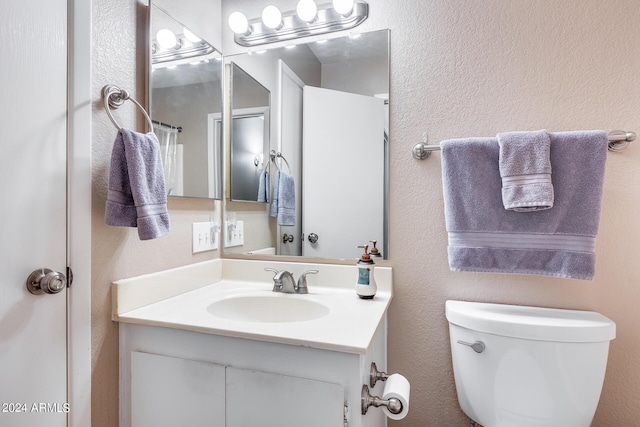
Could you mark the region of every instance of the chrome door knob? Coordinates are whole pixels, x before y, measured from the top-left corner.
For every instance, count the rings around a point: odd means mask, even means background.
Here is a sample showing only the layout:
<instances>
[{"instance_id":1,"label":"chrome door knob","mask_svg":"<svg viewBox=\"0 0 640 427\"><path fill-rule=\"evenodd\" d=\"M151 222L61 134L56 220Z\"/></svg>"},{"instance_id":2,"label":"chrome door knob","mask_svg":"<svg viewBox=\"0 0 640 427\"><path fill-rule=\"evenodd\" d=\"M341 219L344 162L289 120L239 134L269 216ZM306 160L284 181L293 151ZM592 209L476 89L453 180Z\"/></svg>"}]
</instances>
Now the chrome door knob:
<instances>
[{"instance_id":1,"label":"chrome door knob","mask_svg":"<svg viewBox=\"0 0 640 427\"><path fill-rule=\"evenodd\" d=\"M46 268L42 268L32 272L27 279L26 284L27 288L32 294L39 295L44 293L53 294L61 292L67 286L67 280L64 274Z\"/></svg>"},{"instance_id":2,"label":"chrome door knob","mask_svg":"<svg viewBox=\"0 0 640 427\"><path fill-rule=\"evenodd\" d=\"M318 236L318 235L314 233L310 233L308 236L308 238L309 242L313 244L317 242L319 237Z\"/></svg>"}]
</instances>

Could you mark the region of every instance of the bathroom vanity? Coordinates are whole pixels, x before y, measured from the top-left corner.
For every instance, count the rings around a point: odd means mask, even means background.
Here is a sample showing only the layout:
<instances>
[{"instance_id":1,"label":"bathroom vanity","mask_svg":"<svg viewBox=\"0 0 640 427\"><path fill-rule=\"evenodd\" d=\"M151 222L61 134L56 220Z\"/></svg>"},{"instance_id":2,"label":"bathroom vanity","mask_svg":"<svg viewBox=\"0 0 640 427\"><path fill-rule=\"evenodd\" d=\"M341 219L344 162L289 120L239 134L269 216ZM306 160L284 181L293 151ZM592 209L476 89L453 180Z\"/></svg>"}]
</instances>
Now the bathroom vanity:
<instances>
[{"instance_id":1,"label":"bathroom vanity","mask_svg":"<svg viewBox=\"0 0 640 427\"><path fill-rule=\"evenodd\" d=\"M296 426L325 427L330 426L375 427L387 425L382 409L372 408L363 416L360 409L362 385L369 384L370 366L374 361L381 370L386 370L386 314L392 295L392 276L390 268L376 267L378 293L373 300L361 300L355 295L354 284L357 272L355 266L272 262L221 259L116 282L113 286L113 317L120 325L120 425L124 427L149 426ZM297 278L306 270L319 270L319 274L308 277L309 295L273 293L272 273L263 271L265 267L291 271ZM378 382L370 394L381 395L384 385Z\"/></svg>"}]
</instances>

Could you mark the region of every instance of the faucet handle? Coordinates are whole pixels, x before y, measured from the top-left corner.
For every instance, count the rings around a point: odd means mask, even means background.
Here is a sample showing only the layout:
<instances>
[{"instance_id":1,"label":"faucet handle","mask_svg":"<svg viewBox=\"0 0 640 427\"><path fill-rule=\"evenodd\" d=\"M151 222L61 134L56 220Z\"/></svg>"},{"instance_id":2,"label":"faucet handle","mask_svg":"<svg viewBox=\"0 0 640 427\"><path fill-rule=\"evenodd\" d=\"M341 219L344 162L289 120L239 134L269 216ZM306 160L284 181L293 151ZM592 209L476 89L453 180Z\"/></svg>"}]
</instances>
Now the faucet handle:
<instances>
[{"instance_id":1,"label":"faucet handle","mask_svg":"<svg viewBox=\"0 0 640 427\"><path fill-rule=\"evenodd\" d=\"M279 271L273 268L267 267L265 267L264 270L266 271L270 271L276 274L280 273L279 272Z\"/></svg>"},{"instance_id":2,"label":"faucet handle","mask_svg":"<svg viewBox=\"0 0 640 427\"><path fill-rule=\"evenodd\" d=\"M316 274L320 272L317 270L309 270L302 273L302 274L299 278L297 284L297 293L302 294L307 294L308 292L306 277L309 274Z\"/></svg>"},{"instance_id":3,"label":"faucet handle","mask_svg":"<svg viewBox=\"0 0 640 427\"><path fill-rule=\"evenodd\" d=\"M269 271L275 273L274 276L274 283L273 292L277 292L281 290L282 286L282 284L277 283L275 279L276 275L280 272L277 270L272 268L266 267L264 269L265 271Z\"/></svg>"}]
</instances>

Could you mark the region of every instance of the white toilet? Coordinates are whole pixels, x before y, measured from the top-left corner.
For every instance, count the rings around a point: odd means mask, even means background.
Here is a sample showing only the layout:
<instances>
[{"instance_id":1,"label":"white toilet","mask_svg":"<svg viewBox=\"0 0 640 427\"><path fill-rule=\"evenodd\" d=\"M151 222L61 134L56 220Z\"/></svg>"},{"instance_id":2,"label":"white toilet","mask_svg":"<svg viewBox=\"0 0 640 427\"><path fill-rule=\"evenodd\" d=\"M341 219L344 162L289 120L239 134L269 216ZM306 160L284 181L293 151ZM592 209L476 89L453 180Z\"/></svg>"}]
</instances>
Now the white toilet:
<instances>
[{"instance_id":1,"label":"white toilet","mask_svg":"<svg viewBox=\"0 0 640 427\"><path fill-rule=\"evenodd\" d=\"M598 403L605 374L610 340L615 338L615 322L595 312L455 301L446 301L446 315L449 325L455 383L460 406L468 417L485 427L590 427Z\"/></svg>"}]
</instances>

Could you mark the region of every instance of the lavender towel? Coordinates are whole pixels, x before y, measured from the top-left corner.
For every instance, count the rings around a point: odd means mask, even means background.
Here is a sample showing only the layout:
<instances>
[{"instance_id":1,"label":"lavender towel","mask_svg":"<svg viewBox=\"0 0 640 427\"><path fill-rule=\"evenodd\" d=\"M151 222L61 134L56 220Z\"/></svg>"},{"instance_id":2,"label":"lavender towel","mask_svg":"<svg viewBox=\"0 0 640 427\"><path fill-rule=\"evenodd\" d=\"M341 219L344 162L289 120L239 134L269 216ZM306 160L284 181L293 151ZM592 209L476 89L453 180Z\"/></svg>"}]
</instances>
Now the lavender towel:
<instances>
[{"instance_id":1,"label":"lavender towel","mask_svg":"<svg viewBox=\"0 0 640 427\"><path fill-rule=\"evenodd\" d=\"M284 226L294 226L296 221L295 214L295 183L293 177L289 174L285 172L279 171L276 177L276 182L274 186L273 196L270 211L270 215L273 217L277 217L278 224Z\"/></svg>"},{"instance_id":2,"label":"lavender towel","mask_svg":"<svg viewBox=\"0 0 640 427\"><path fill-rule=\"evenodd\" d=\"M550 147L550 139L548 133L544 130L539 131L498 133L497 137L499 146L499 168L502 181L502 200L505 209L521 212L544 210L552 208L554 201L554 193L551 178Z\"/></svg>"},{"instance_id":3,"label":"lavender towel","mask_svg":"<svg viewBox=\"0 0 640 427\"><path fill-rule=\"evenodd\" d=\"M106 206L105 221L107 225L133 227L137 227L139 238L145 240L161 237L169 232L169 222L163 167L160 155L158 139L153 132L143 134L122 128L115 139L112 151L109 179L109 186Z\"/></svg>"},{"instance_id":4,"label":"lavender towel","mask_svg":"<svg viewBox=\"0 0 640 427\"><path fill-rule=\"evenodd\" d=\"M595 272L595 239L598 231L608 139L606 133L601 131L549 133L551 143L550 158L554 173L552 179L555 192L555 203L553 209L536 212L516 212L503 209L500 190L501 179L498 167L499 157L499 146L496 138L482 138L442 141L442 168L446 226L449 236L448 256L451 270L549 275L566 278L592 279Z\"/></svg>"}]
</instances>

